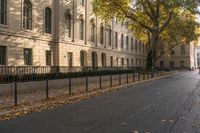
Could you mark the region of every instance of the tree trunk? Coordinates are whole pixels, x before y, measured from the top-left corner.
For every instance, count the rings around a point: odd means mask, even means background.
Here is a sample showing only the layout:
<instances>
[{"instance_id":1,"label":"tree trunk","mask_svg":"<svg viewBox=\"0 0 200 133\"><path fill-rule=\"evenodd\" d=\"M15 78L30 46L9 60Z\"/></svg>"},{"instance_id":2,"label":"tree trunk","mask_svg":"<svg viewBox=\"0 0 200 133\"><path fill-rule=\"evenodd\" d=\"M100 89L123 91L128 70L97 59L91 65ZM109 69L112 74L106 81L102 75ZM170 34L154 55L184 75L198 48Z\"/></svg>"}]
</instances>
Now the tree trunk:
<instances>
[{"instance_id":1,"label":"tree trunk","mask_svg":"<svg viewBox=\"0 0 200 133\"><path fill-rule=\"evenodd\" d=\"M157 34L157 33L156 29L153 33L152 31L150 45L150 49L147 56L147 70L152 71L156 70L155 69L156 57L156 48L159 41L159 38Z\"/></svg>"}]
</instances>

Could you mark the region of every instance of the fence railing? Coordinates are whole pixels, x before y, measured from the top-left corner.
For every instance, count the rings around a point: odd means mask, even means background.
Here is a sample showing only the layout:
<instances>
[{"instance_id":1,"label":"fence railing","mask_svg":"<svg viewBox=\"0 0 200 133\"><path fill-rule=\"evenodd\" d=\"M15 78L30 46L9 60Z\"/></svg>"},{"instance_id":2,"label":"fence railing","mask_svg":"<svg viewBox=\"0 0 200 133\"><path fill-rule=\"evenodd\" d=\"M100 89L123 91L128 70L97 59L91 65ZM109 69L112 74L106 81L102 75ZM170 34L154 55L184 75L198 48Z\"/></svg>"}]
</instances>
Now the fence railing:
<instances>
[{"instance_id":1,"label":"fence railing","mask_svg":"<svg viewBox=\"0 0 200 133\"><path fill-rule=\"evenodd\" d=\"M75 67L56 66L0 66L0 75L18 75L35 74L39 74L56 73L61 73L78 72L96 71L107 70L140 70L143 68L139 67L79 67L73 66Z\"/></svg>"},{"instance_id":2,"label":"fence railing","mask_svg":"<svg viewBox=\"0 0 200 133\"><path fill-rule=\"evenodd\" d=\"M103 73L107 74L112 73L122 73L132 71L137 72L135 71L139 71L142 69L139 67L74 67L50 66L52 67L44 66L0 66L0 84L5 84L15 82L20 82L35 81L49 79L60 79L68 77L73 77L73 75L77 77L79 77L87 75L91 75L93 76L98 75Z\"/></svg>"}]
</instances>

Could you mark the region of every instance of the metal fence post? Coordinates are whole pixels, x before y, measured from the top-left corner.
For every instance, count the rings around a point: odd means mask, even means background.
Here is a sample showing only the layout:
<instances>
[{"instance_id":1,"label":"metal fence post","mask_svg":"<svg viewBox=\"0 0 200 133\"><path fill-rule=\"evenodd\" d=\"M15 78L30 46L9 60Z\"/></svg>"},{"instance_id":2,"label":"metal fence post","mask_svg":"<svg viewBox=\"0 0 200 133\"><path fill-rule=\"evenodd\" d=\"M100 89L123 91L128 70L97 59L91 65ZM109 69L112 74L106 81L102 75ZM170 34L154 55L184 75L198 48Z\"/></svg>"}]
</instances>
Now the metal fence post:
<instances>
[{"instance_id":1,"label":"metal fence post","mask_svg":"<svg viewBox=\"0 0 200 133\"><path fill-rule=\"evenodd\" d=\"M119 74L119 85L121 85L121 74Z\"/></svg>"},{"instance_id":2,"label":"metal fence post","mask_svg":"<svg viewBox=\"0 0 200 133\"><path fill-rule=\"evenodd\" d=\"M88 76L86 76L86 92L88 92Z\"/></svg>"},{"instance_id":3,"label":"metal fence post","mask_svg":"<svg viewBox=\"0 0 200 133\"><path fill-rule=\"evenodd\" d=\"M138 81L140 81L140 72L138 72Z\"/></svg>"},{"instance_id":4,"label":"metal fence post","mask_svg":"<svg viewBox=\"0 0 200 133\"><path fill-rule=\"evenodd\" d=\"M14 98L15 106L19 105L18 104L18 97L17 86L17 82L15 82L14 85Z\"/></svg>"},{"instance_id":5,"label":"metal fence post","mask_svg":"<svg viewBox=\"0 0 200 133\"><path fill-rule=\"evenodd\" d=\"M129 76L127 72L127 85L129 82L129 80L128 77L129 79L128 75Z\"/></svg>"},{"instance_id":6,"label":"metal fence post","mask_svg":"<svg viewBox=\"0 0 200 133\"><path fill-rule=\"evenodd\" d=\"M102 76L100 74L99 79L99 86L101 90L102 88Z\"/></svg>"},{"instance_id":7,"label":"metal fence post","mask_svg":"<svg viewBox=\"0 0 200 133\"><path fill-rule=\"evenodd\" d=\"M73 94L72 93L72 89L71 82L71 76L69 79L69 95Z\"/></svg>"},{"instance_id":8,"label":"metal fence post","mask_svg":"<svg viewBox=\"0 0 200 133\"><path fill-rule=\"evenodd\" d=\"M143 80L145 80L145 73L143 73Z\"/></svg>"},{"instance_id":9,"label":"metal fence post","mask_svg":"<svg viewBox=\"0 0 200 133\"><path fill-rule=\"evenodd\" d=\"M48 101L49 97L49 88L48 79L46 79L46 98Z\"/></svg>"},{"instance_id":10,"label":"metal fence post","mask_svg":"<svg viewBox=\"0 0 200 133\"><path fill-rule=\"evenodd\" d=\"M110 87L112 87L113 86L112 81L112 73L110 76Z\"/></svg>"}]
</instances>

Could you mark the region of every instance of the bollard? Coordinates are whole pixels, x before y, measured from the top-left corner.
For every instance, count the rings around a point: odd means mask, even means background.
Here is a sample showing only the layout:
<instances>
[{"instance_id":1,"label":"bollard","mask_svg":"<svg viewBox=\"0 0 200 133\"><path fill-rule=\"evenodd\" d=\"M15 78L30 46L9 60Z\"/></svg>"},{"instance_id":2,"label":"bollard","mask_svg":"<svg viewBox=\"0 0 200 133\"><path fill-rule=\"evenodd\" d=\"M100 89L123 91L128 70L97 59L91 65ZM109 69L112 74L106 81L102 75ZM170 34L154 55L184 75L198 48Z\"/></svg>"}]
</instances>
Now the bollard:
<instances>
[{"instance_id":1,"label":"bollard","mask_svg":"<svg viewBox=\"0 0 200 133\"><path fill-rule=\"evenodd\" d=\"M100 74L99 81L99 86L101 90L102 88L102 76Z\"/></svg>"},{"instance_id":2,"label":"bollard","mask_svg":"<svg viewBox=\"0 0 200 133\"><path fill-rule=\"evenodd\" d=\"M133 82L135 82L135 76L133 71Z\"/></svg>"},{"instance_id":3,"label":"bollard","mask_svg":"<svg viewBox=\"0 0 200 133\"><path fill-rule=\"evenodd\" d=\"M110 87L112 87L113 86L112 81L112 73L110 76Z\"/></svg>"},{"instance_id":4,"label":"bollard","mask_svg":"<svg viewBox=\"0 0 200 133\"><path fill-rule=\"evenodd\" d=\"M71 82L71 76L69 79L69 95L73 94L72 93L72 89Z\"/></svg>"},{"instance_id":5,"label":"bollard","mask_svg":"<svg viewBox=\"0 0 200 133\"><path fill-rule=\"evenodd\" d=\"M49 90L48 79L46 79L46 98L48 101L49 97Z\"/></svg>"},{"instance_id":6,"label":"bollard","mask_svg":"<svg viewBox=\"0 0 200 133\"><path fill-rule=\"evenodd\" d=\"M14 98L15 106L19 105L18 104L18 98L17 95L18 97L17 92L18 94L17 89L17 82L15 82L14 85Z\"/></svg>"},{"instance_id":7,"label":"bollard","mask_svg":"<svg viewBox=\"0 0 200 133\"><path fill-rule=\"evenodd\" d=\"M86 76L86 92L88 92L88 76Z\"/></svg>"}]
</instances>

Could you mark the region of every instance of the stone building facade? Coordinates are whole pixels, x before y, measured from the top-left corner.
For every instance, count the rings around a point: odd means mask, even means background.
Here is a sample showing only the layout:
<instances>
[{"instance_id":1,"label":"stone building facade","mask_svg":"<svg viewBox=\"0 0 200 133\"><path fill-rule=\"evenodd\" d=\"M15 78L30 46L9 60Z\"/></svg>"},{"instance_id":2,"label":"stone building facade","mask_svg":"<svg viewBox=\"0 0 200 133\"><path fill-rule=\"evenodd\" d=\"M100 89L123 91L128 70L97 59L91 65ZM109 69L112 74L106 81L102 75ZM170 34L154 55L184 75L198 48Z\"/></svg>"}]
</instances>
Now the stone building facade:
<instances>
[{"instance_id":1,"label":"stone building facade","mask_svg":"<svg viewBox=\"0 0 200 133\"><path fill-rule=\"evenodd\" d=\"M101 66L108 67L112 66L125 67L131 66L138 67L145 67L146 63L147 46L139 40L128 30L126 22L122 23L114 20L108 24L93 14L91 0L12 0L0 0L1 7L0 30L0 65L11 66ZM185 61L185 65L188 63L193 63L191 59L191 48L187 49L185 57L180 57L180 60L188 58L188 61ZM170 64L164 63L164 66ZM181 63L177 63L177 65Z\"/></svg>"},{"instance_id":2,"label":"stone building facade","mask_svg":"<svg viewBox=\"0 0 200 133\"><path fill-rule=\"evenodd\" d=\"M0 65L17 66L31 65L36 66L109 66L145 66L146 52L141 49L146 47L141 41L139 41L130 33L125 25L114 21L107 25L93 14L92 11L91 1L77 1L73 2L69 0L0 0L5 2L5 19L0 26L0 44L2 53ZM135 41L137 44L139 46L135 46ZM136 47L139 50L135 50Z\"/></svg>"},{"instance_id":3,"label":"stone building facade","mask_svg":"<svg viewBox=\"0 0 200 133\"><path fill-rule=\"evenodd\" d=\"M190 43L192 44L179 45L175 47L170 50L162 57L157 61L156 66L162 68L162 67L167 68L174 69L178 68L179 69L186 68L192 70L198 69L197 68L197 47L193 44L195 43ZM165 46L161 46L161 50L158 52L161 52L162 55L163 50L166 51L170 48L166 47L169 45L163 45Z\"/></svg>"}]
</instances>

